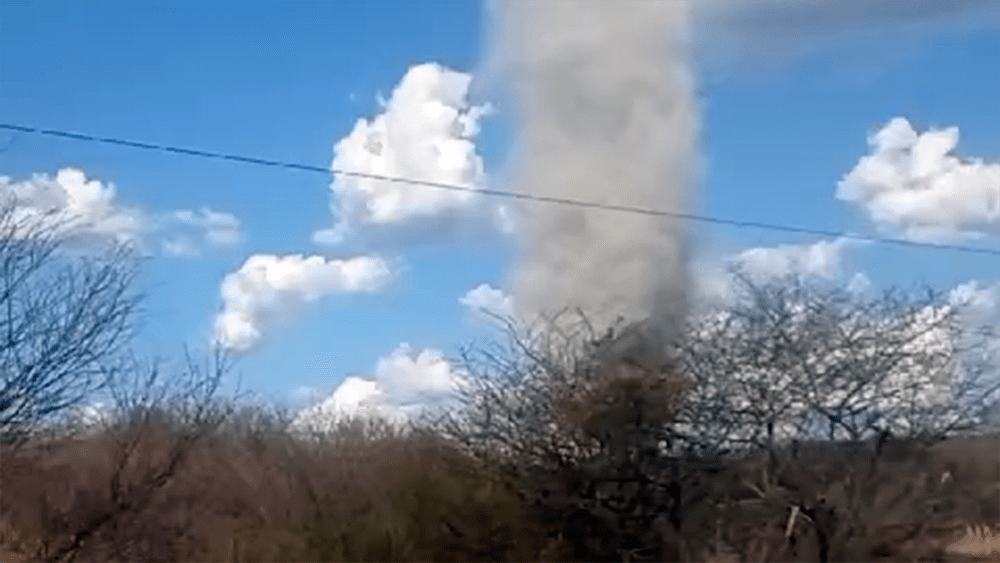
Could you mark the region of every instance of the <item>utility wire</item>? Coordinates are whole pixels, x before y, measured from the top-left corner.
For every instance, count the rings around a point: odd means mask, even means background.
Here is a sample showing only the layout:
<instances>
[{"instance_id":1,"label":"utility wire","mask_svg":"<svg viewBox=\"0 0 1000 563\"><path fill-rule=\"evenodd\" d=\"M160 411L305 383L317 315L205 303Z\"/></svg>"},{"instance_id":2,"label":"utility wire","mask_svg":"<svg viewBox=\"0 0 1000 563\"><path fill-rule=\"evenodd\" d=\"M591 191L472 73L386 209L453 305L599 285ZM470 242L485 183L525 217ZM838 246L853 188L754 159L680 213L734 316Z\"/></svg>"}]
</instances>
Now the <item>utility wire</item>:
<instances>
[{"instance_id":1,"label":"utility wire","mask_svg":"<svg viewBox=\"0 0 1000 563\"><path fill-rule=\"evenodd\" d=\"M892 238L869 237L842 232L749 221L728 219L620 205L608 204L563 198L528 194L398 177L272 160L134 141L4 123L0 123L0 129L83 141L103 143L149 150L296 170L339 175L448 190L479 193L485 195L603 210L673 218L699 222L733 226L743 228L748 227L766 230L840 238L869 242L1000 256L1000 249L981 248L958 245L931 243Z\"/></svg>"}]
</instances>

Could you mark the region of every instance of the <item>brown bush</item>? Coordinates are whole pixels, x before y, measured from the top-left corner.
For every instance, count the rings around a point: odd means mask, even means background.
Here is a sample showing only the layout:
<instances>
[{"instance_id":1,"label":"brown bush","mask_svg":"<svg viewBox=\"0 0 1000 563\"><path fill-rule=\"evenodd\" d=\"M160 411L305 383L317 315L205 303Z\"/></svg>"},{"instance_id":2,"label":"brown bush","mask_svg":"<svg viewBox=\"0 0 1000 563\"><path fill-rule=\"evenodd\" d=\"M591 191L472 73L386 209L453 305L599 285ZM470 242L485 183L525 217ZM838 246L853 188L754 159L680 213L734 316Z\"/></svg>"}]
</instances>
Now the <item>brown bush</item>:
<instances>
[{"instance_id":1,"label":"brown bush","mask_svg":"<svg viewBox=\"0 0 1000 563\"><path fill-rule=\"evenodd\" d=\"M236 439L236 433L192 437L176 427L148 426L117 436L105 434L59 440L2 453L4 490L0 511L6 524L4 545L33 560L118 561L191 561L534 560L547 541L511 482L429 435L392 436L366 440L333 440L318 446L298 443L277 432Z\"/></svg>"},{"instance_id":2,"label":"brown bush","mask_svg":"<svg viewBox=\"0 0 1000 563\"><path fill-rule=\"evenodd\" d=\"M4 492L0 500L0 545L23 560L110 561L494 561L688 561L735 555L743 561L883 561L951 560L942 531L959 523L999 520L1000 454L996 438L957 439L933 445L891 440L848 447L805 444L797 449L740 460L672 458L657 446L687 384L673 372L621 367L601 374L590 388L568 391L559 398L554 416L564 432L599 444L596 454L548 464L530 457L495 466L428 432L396 433L346 424L342 433L315 445L296 441L280 429L249 430L236 424L216 431L161 421L122 427L85 437L67 437L0 451Z\"/></svg>"}]
</instances>

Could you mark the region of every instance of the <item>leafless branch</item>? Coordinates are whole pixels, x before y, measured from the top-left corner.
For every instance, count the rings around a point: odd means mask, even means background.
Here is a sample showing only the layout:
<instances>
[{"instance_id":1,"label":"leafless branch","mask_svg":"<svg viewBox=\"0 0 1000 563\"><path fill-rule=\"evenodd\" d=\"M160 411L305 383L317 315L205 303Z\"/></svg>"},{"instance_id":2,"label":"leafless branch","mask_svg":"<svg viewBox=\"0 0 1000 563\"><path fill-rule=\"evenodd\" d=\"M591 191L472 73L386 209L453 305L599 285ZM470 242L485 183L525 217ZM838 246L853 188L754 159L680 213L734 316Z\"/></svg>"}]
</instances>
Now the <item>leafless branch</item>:
<instances>
[{"instance_id":1,"label":"leafless branch","mask_svg":"<svg viewBox=\"0 0 1000 563\"><path fill-rule=\"evenodd\" d=\"M0 203L0 378L0 440L9 444L19 444L42 421L80 402L89 394L101 388L108 362L114 361L130 341L142 297L131 291L139 268L131 247L113 244L97 255L73 256L65 250L67 227L73 220L55 214L25 214L12 199Z\"/></svg>"}]
</instances>

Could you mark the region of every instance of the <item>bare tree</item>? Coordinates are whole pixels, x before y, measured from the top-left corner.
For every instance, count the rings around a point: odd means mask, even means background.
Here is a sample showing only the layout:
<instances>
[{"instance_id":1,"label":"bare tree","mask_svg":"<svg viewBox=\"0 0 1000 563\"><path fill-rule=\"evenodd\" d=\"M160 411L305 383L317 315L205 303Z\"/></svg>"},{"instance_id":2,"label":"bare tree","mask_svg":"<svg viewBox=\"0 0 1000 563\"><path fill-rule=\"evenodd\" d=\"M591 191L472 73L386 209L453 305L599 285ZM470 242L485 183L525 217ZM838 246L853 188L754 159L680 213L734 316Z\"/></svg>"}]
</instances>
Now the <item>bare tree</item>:
<instances>
[{"instance_id":1,"label":"bare tree","mask_svg":"<svg viewBox=\"0 0 1000 563\"><path fill-rule=\"evenodd\" d=\"M26 213L12 199L0 203L0 378L0 442L14 444L22 442L39 422L83 401L87 395L103 386L106 367L129 344L141 297L131 291L138 269L138 263L129 245L113 244L99 255L72 255L67 247L74 219L55 213L43 214Z\"/></svg>"},{"instance_id":2,"label":"bare tree","mask_svg":"<svg viewBox=\"0 0 1000 563\"><path fill-rule=\"evenodd\" d=\"M219 348L203 363L197 362L186 348L182 367L166 380L162 378L165 362L159 359L143 364L130 355L124 356L118 364L109 369L105 390L109 392L112 402L106 417L91 424L112 440L115 465L109 480L110 498L92 502L90 515L71 531L68 541L54 546L45 561L72 561L82 549L103 531L111 530L118 535L109 545L115 556L130 561L129 550L134 548L134 542L123 537L122 530L128 530L129 523L146 511L160 491L177 478L198 443L220 431L255 430L251 424L237 429L239 421L232 421L241 397L238 385L232 400L216 397L222 379L233 366L228 356ZM166 453L153 464L143 460L139 450L144 443ZM63 430L70 435L79 429L70 422ZM93 447L101 447L101 440L96 440ZM145 465L140 472L133 467Z\"/></svg>"},{"instance_id":3,"label":"bare tree","mask_svg":"<svg viewBox=\"0 0 1000 563\"><path fill-rule=\"evenodd\" d=\"M666 356L651 343L645 326L639 322L616 332L616 326L595 330L582 310L565 310L527 326L512 318L493 316L503 329L506 341L464 348L457 362L466 376L456 394L459 413L445 413L436 419L421 422L464 445L474 454L509 461L562 465L601 454L626 441L612 422L624 413L659 417L675 396ZM640 409L621 408L638 393L644 406ZM646 423L631 420L626 425L631 433ZM670 438L668 427L656 428L665 440Z\"/></svg>"},{"instance_id":4,"label":"bare tree","mask_svg":"<svg viewBox=\"0 0 1000 563\"><path fill-rule=\"evenodd\" d=\"M174 370L174 375L166 379L162 377L168 362L161 359L154 359L144 364L130 355L123 356L121 361L107 370L106 389L111 398L108 420L114 423L141 427L164 423L181 426L177 429L183 433L211 431L223 424L236 409L236 405L247 395L237 387L231 399L217 396L222 380L233 368L233 361L222 348L216 348L201 362L197 362L189 349L185 347L182 367Z\"/></svg>"},{"instance_id":5,"label":"bare tree","mask_svg":"<svg viewBox=\"0 0 1000 563\"><path fill-rule=\"evenodd\" d=\"M691 318L674 347L678 352L676 371L688 380L677 414L657 436L670 453L711 457L775 447L778 442L819 437L842 440L875 439L887 431L897 438L937 439L976 426L1000 395L995 326L969 326L960 303L949 303L933 292L911 296L893 288L873 297L798 276L759 282L735 269L738 298L723 311ZM581 311L577 323L554 318L528 328L511 319L499 319L507 340L464 349L459 361L468 378L458 397L465 410L433 421L439 430L479 453L556 460L594 454L602 448L598 440L568 431L558 420L558 406L567 393L580 396L602 389L602 351L613 350L640 332L641 325L609 330L599 339Z\"/></svg>"},{"instance_id":6,"label":"bare tree","mask_svg":"<svg viewBox=\"0 0 1000 563\"><path fill-rule=\"evenodd\" d=\"M505 342L493 341L480 345L463 347L457 362L466 374L465 380L456 393L461 413L446 412L434 421L420 421L428 423L440 433L458 441L477 454L493 453L505 457L536 453L549 436L548 418L556 398L555 391L559 382L566 381L575 364L582 356L579 346L583 341L575 331L565 332L553 319L544 327L519 325L514 318L502 317L486 312L499 323L506 338ZM587 330L588 325L580 324L572 328Z\"/></svg>"},{"instance_id":7,"label":"bare tree","mask_svg":"<svg viewBox=\"0 0 1000 563\"><path fill-rule=\"evenodd\" d=\"M894 288L871 297L828 283L795 275L759 283L740 270L732 271L739 297L727 310L692 320L683 349L684 371L695 380L680 427L688 436L706 441L708 449L773 446L774 442L809 437L857 440L874 438L886 430L896 437L933 440L977 425L988 407L997 401L999 385L995 326L970 326L963 314L964 303L950 303L931 290L922 295L907 295Z\"/></svg>"}]
</instances>

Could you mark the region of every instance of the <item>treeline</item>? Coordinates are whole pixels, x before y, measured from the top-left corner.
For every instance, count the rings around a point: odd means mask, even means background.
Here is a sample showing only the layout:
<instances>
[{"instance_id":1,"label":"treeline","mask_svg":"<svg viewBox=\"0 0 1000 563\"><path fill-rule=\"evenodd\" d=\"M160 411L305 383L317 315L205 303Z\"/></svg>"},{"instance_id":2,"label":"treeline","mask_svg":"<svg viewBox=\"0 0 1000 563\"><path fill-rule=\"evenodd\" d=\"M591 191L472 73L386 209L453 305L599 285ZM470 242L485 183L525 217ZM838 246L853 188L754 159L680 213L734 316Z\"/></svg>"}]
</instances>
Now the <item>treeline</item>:
<instances>
[{"instance_id":1,"label":"treeline","mask_svg":"<svg viewBox=\"0 0 1000 563\"><path fill-rule=\"evenodd\" d=\"M130 248L118 245L97 256L80 251L62 220L19 214L11 201L0 212L0 440L0 559L7 561L792 561L918 560L966 556L946 550L956 525L1000 519L996 499L1000 452L996 436L957 437L982 427L997 396L996 339L991 326L972 326L961 308L932 293L917 297L893 290L872 296L798 277L763 282L734 270L736 297L722 308L692 316L675 342L663 342L643 325L592 328L583 312L565 312L528 326L502 318L502 338L468 347L456 361L468 377L456 393L457 410L428 414L401 427L373 419L341 419L335 431L304 439L288 411L240 395L218 398L219 384L234 365L224 354L185 354L180 362L136 359L129 350L143 299L134 289L139 260ZM88 420L82 407L99 391L111 398L107 418Z\"/></svg>"}]
</instances>

